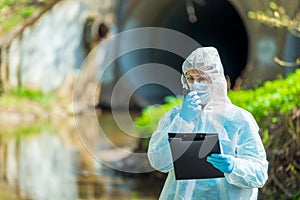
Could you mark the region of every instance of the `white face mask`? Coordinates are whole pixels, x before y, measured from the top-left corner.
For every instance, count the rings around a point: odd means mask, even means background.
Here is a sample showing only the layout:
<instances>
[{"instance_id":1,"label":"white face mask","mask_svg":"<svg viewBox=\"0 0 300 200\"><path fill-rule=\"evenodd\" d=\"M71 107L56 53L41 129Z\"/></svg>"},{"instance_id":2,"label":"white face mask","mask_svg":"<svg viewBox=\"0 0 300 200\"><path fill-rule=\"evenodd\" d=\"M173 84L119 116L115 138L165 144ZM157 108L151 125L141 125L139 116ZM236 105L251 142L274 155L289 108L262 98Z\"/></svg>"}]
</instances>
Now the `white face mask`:
<instances>
[{"instance_id":1,"label":"white face mask","mask_svg":"<svg viewBox=\"0 0 300 200\"><path fill-rule=\"evenodd\" d=\"M207 82L199 82L195 81L190 85L193 90L197 92L197 93L201 99L201 104L203 105L208 103L210 99L210 93L209 89L208 84Z\"/></svg>"}]
</instances>

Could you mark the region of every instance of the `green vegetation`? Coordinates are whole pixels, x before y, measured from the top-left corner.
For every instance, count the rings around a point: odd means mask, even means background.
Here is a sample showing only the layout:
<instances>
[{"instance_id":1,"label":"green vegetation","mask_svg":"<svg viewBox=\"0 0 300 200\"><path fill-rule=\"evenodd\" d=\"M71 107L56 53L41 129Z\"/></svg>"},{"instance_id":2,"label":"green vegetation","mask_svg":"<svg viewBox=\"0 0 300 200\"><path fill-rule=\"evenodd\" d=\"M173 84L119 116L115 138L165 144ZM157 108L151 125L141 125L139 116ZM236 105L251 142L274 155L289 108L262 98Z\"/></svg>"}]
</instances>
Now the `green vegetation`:
<instances>
[{"instance_id":1,"label":"green vegetation","mask_svg":"<svg viewBox=\"0 0 300 200\"><path fill-rule=\"evenodd\" d=\"M175 106L181 103L182 102L181 97L180 97L169 96L165 98L165 104L159 105L149 106L142 110L142 112L141 116L135 119L135 127L139 134L140 133L142 137L149 136L156 128L159 120L163 115L165 113L170 109Z\"/></svg>"},{"instance_id":2,"label":"green vegetation","mask_svg":"<svg viewBox=\"0 0 300 200\"><path fill-rule=\"evenodd\" d=\"M278 114L282 114L286 115L290 113L293 108L300 108L300 86L299 82L300 78L300 70L298 69L294 73L290 74L286 79L280 78L276 80L270 81L265 82L263 86L258 88L254 90L248 90L230 91L228 94L233 104L237 105L247 110L253 114L255 118L258 122L265 118L269 116Z\"/></svg>"},{"instance_id":3,"label":"green vegetation","mask_svg":"<svg viewBox=\"0 0 300 200\"><path fill-rule=\"evenodd\" d=\"M37 123L23 124L19 126L15 127L6 128L2 128L0 131L0 135L6 135L13 136L18 138L26 135L30 135L39 134L47 130L52 130L55 128L48 122L39 122Z\"/></svg>"},{"instance_id":4,"label":"green vegetation","mask_svg":"<svg viewBox=\"0 0 300 200\"><path fill-rule=\"evenodd\" d=\"M300 20L299 22L300 17L299 12L294 15L296 16L292 17L291 17L287 14L286 10L283 6L279 5L272 1L269 2L269 7L268 9L264 11L260 10L256 11L250 11L247 13L249 18L257 20L261 23L265 24L272 27L280 28L284 28L288 29L291 33L297 37L299 37L300 35Z\"/></svg>"},{"instance_id":5,"label":"green vegetation","mask_svg":"<svg viewBox=\"0 0 300 200\"><path fill-rule=\"evenodd\" d=\"M235 102L252 112L260 124L263 141L266 148L270 167L269 172L269 178L266 187L261 188L263 199L300 199L300 192L299 188L300 182L300 109L299 75L299 69L292 75L285 80L280 80L265 83L263 88L248 92L241 92L237 95L232 97ZM287 30L296 37L300 37L300 14L299 9L295 10L294 17L290 17L286 12L284 7L279 5L270 0L269 7L266 11L248 11L248 17L268 26ZM289 67L297 67L300 63L300 56L294 62L288 62L275 57L274 61L282 66ZM297 8L296 4L289 2ZM252 103L252 100L258 100ZM249 94L249 97L244 96Z\"/></svg>"},{"instance_id":6,"label":"green vegetation","mask_svg":"<svg viewBox=\"0 0 300 200\"><path fill-rule=\"evenodd\" d=\"M37 90L33 90L25 88L15 88L14 90L8 91L4 93L0 96L0 106L4 108L8 108L9 107L14 106L18 108L23 108L26 103L26 102L30 101L34 103L39 105L45 109L50 109L52 104L55 100L59 100L59 97L54 94L48 93L44 93L41 91Z\"/></svg>"},{"instance_id":7,"label":"green vegetation","mask_svg":"<svg viewBox=\"0 0 300 200\"><path fill-rule=\"evenodd\" d=\"M46 1L44 0L1 0L0 3L0 35L8 32L14 27L27 18L33 15L34 12L37 11L40 7L45 5Z\"/></svg>"},{"instance_id":8,"label":"green vegetation","mask_svg":"<svg viewBox=\"0 0 300 200\"><path fill-rule=\"evenodd\" d=\"M16 121L8 124L4 123L1 124L0 136L4 136L7 135L17 137L21 137L27 135L38 134L46 130L53 130L52 120L49 118L49 114L54 107L61 106L63 103L63 99L55 94L51 93L45 93L39 90L34 90L26 88L14 88L0 94L0 110L3 116L7 115L10 116L19 116ZM27 116L32 117L32 119L28 119Z\"/></svg>"},{"instance_id":9,"label":"green vegetation","mask_svg":"<svg viewBox=\"0 0 300 200\"><path fill-rule=\"evenodd\" d=\"M253 90L247 90L229 91L228 95L232 102L232 103L245 109L252 113L257 121L260 122L267 117L274 116L272 119L272 122L276 122L279 120L275 117L279 114L283 115L287 115L291 112L293 108L300 108L300 86L299 82L300 78L300 70L296 70L295 73L290 74L286 79L280 78L276 80L270 81L265 82L263 86ZM162 105L149 106L142 110L142 114L140 117L135 119L136 127L137 131L143 135L141 136L148 135L153 132L156 128L157 123L163 114L167 112L170 108L181 103L181 97L168 96L170 97L166 97L166 103Z\"/></svg>"},{"instance_id":10,"label":"green vegetation","mask_svg":"<svg viewBox=\"0 0 300 200\"><path fill-rule=\"evenodd\" d=\"M291 17L288 15L284 6L279 5L272 1L270 1L269 4L269 8L264 11L260 10L256 11L249 11L247 14L249 19L257 20L259 22L268 26L277 28L286 29L292 34L297 37L300 37L300 15L299 8L294 15L294 17ZM282 66L291 67L296 67L300 65L300 57L296 58L297 59L293 62L289 62L282 60L278 57L274 57L274 61L280 65ZM288 3L294 4L296 8L296 1Z\"/></svg>"}]
</instances>

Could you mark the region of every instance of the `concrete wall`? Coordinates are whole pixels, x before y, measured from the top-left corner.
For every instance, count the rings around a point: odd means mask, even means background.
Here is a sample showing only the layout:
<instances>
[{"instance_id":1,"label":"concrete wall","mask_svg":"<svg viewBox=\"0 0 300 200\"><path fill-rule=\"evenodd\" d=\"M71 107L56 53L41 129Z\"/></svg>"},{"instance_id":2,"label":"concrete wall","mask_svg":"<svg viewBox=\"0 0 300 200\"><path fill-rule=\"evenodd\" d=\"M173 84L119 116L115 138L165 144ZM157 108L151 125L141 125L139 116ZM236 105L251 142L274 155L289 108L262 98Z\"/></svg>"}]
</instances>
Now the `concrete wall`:
<instances>
[{"instance_id":1,"label":"concrete wall","mask_svg":"<svg viewBox=\"0 0 300 200\"><path fill-rule=\"evenodd\" d=\"M111 26L114 20L114 7L117 1L93 0L65 0L58 3L51 9L44 14L31 25L24 27L24 30L8 44L1 46L1 66L0 71L1 77L0 79L5 87L13 87L19 85L41 89L44 91L51 91L56 90L63 85L68 76L73 75L79 70L86 55L83 36L85 21L89 18L93 18L95 23L104 22Z\"/></svg>"}]
</instances>

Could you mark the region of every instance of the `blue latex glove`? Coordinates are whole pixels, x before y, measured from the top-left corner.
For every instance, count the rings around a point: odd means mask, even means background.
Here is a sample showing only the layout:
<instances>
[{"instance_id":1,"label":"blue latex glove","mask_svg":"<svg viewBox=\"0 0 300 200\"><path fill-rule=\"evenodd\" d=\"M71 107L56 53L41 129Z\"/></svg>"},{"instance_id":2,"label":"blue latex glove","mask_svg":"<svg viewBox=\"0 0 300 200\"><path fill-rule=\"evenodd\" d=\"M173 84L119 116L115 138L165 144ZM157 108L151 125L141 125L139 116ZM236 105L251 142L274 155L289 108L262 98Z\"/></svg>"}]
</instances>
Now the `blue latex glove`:
<instances>
[{"instance_id":1,"label":"blue latex glove","mask_svg":"<svg viewBox=\"0 0 300 200\"><path fill-rule=\"evenodd\" d=\"M233 169L234 165L233 156L229 155L217 154L210 154L212 155L207 157L207 161L213 165L214 167L218 169L224 173L231 173Z\"/></svg>"},{"instance_id":2,"label":"blue latex glove","mask_svg":"<svg viewBox=\"0 0 300 200\"><path fill-rule=\"evenodd\" d=\"M197 113L199 113L202 109L201 104L200 106L201 101L200 97L196 94L198 93L194 91L192 91L183 99L182 108L180 113L180 117L189 123L196 117Z\"/></svg>"}]
</instances>

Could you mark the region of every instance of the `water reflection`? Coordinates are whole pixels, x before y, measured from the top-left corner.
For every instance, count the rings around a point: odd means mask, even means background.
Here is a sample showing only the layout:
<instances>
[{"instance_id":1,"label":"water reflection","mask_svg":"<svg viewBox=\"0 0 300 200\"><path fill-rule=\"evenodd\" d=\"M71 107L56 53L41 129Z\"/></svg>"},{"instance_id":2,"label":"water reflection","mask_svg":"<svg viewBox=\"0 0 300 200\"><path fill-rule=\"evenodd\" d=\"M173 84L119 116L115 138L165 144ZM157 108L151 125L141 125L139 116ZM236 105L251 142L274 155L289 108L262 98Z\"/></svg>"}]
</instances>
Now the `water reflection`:
<instances>
[{"instance_id":1,"label":"water reflection","mask_svg":"<svg viewBox=\"0 0 300 200\"><path fill-rule=\"evenodd\" d=\"M60 123L55 125L54 129L40 131L40 133L36 134L27 133L21 136L16 136L0 133L0 199L5 195L5 199L31 199L35 200L70 199L102 199L106 200L115 199L157 199L161 186L150 180L147 176L135 177L130 177L124 176L109 168L102 164L93 157L79 139L74 125L73 121L64 120ZM113 143L123 148L127 148L131 146L136 138L131 138L125 135L112 125L108 125L106 130L113 133L109 136ZM90 125L85 119L79 124L87 130L87 140L100 149L108 150L109 145L102 143L95 127ZM101 119L101 124L111 124L112 117L104 115ZM7 196L8 188L10 192Z\"/></svg>"},{"instance_id":2,"label":"water reflection","mask_svg":"<svg viewBox=\"0 0 300 200\"><path fill-rule=\"evenodd\" d=\"M61 139L53 134L43 133L38 137L32 137L21 140L19 146L19 181L20 193L23 198L29 196L35 199L47 199L51 196L51 199L77 199L76 177L76 173L78 170L78 164L76 158L78 153L75 148L64 145Z\"/></svg>"},{"instance_id":3,"label":"water reflection","mask_svg":"<svg viewBox=\"0 0 300 200\"><path fill-rule=\"evenodd\" d=\"M20 137L14 137L4 136L1 140L1 147L8 149L2 151L6 153L1 156L1 160L2 178L6 178L7 182L10 186L14 187L17 192L17 196L21 199L72 199L78 199L77 190L76 175L79 170L77 160L76 158L78 153L74 147L65 145L61 139L55 134L47 132L42 132L41 134L19 138Z\"/></svg>"}]
</instances>

